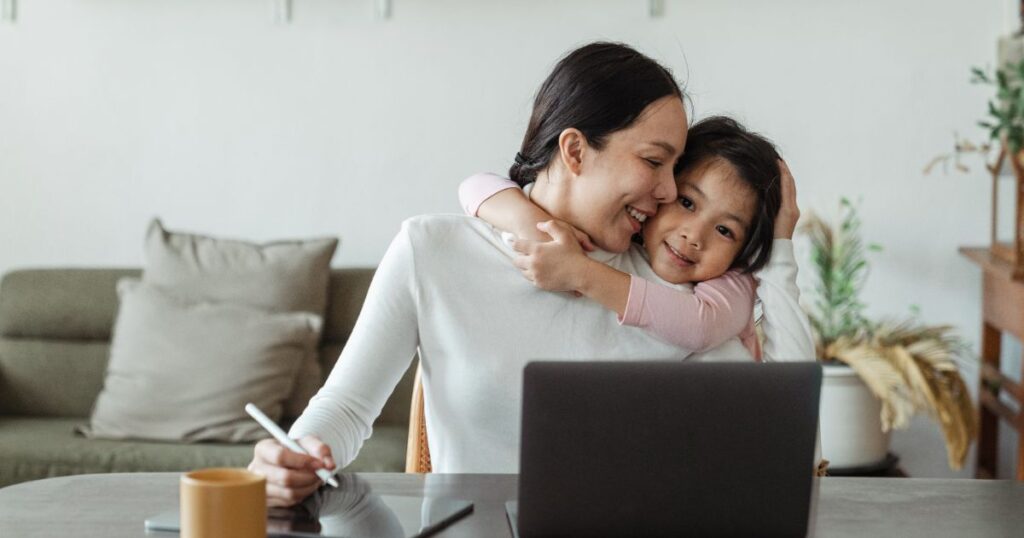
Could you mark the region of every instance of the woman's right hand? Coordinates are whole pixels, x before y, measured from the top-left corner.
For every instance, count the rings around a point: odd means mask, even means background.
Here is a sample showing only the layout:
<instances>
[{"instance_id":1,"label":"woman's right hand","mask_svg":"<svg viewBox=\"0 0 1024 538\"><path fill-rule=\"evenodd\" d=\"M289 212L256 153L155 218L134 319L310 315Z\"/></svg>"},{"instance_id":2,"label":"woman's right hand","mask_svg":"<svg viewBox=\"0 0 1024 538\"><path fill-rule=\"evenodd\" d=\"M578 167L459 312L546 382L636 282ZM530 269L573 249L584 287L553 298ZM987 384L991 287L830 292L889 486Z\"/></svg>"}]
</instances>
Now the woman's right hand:
<instances>
[{"instance_id":1,"label":"woman's right hand","mask_svg":"<svg viewBox=\"0 0 1024 538\"><path fill-rule=\"evenodd\" d=\"M273 439L265 439L257 443L254 448L254 460L248 465L248 470L266 477L267 505L271 507L287 507L298 503L318 489L323 482L314 472L318 469L334 470L335 465L328 446L315 437L307 436L297 441L309 454L302 454L291 451Z\"/></svg>"}]
</instances>

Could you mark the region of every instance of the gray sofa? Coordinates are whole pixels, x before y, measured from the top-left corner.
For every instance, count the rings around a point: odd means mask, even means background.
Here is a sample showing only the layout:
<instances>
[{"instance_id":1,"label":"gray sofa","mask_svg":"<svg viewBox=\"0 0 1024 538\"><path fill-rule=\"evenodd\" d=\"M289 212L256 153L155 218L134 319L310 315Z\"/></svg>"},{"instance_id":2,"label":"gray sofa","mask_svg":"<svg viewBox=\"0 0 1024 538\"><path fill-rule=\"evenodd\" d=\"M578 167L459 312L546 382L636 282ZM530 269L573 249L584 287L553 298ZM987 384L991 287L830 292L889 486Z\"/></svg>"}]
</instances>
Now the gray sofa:
<instances>
[{"instance_id":1,"label":"gray sofa","mask_svg":"<svg viewBox=\"0 0 1024 538\"><path fill-rule=\"evenodd\" d=\"M90 440L74 433L74 426L86 422L103 383L111 335L118 303L114 285L121 277L141 275L138 269L36 269L11 271L0 281L0 487L24 481L71 474L149 471L180 471L213 466L245 466L252 457L252 445L209 443L189 444L131 441ZM415 360L374 425L374 432L348 471L404 471L410 403L415 369ZM331 276L327 312L320 348L320 361L326 378L347 338L359 313L374 269L333 269Z\"/></svg>"}]
</instances>

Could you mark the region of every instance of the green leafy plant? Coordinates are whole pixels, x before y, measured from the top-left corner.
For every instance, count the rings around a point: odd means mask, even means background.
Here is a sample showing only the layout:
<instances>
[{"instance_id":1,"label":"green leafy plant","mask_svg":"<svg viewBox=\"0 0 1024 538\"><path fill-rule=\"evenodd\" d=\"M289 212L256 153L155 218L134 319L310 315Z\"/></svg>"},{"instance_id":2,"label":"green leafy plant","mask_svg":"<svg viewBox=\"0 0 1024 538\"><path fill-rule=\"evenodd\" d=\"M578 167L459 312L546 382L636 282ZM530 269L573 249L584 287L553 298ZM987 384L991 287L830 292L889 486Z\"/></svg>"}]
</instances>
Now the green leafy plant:
<instances>
[{"instance_id":1,"label":"green leafy plant","mask_svg":"<svg viewBox=\"0 0 1024 538\"><path fill-rule=\"evenodd\" d=\"M854 333L869 326L869 322L863 315L864 306L859 297L868 273L866 251L880 251L881 247L876 244L864 245L860 237L860 221L854 206L848 199L842 198L840 202L840 221L837 227L830 226L812 214L801 228L810 238L812 247L811 258L817 277L813 295L814 308L808 316L818 340L816 344L820 352L842 336Z\"/></svg>"},{"instance_id":2,"label":"green leafy plant","mask_svg":"<svg viewBox=\"0 0 1024 538\"><path fill-rule=\"evenodd\" d=\"M954 152L936 156L924 167L924 173L928 174L939 164L948 172L948 164L952 162L956 170L967 173L971 169L961 161L961 156L967 154L977 154L988 160L992 158L993 148L1001 147L1004 142L1011 154L1018 155L1024 145L1024 59L1015 64L1008 64L992 72L976 66L970 69L970 83L992 86L995 91L994 97L987 101L987 111L985 119L976 124L986 130L988 136L983 143L974 143L954 133Z\"/></svg>"},{"instance_id":3,"label":"green leafy plant","mask_svg":"<svg viewBox=\"0 0 1024 538\"><path fill-rule=\"evenodd\" d=\"M974 406L958 368L957 358L967 356L968 350L949 325L930 326L922 324L915 313L907 319L871 321L864 314L865 305L859 298L869 271L867 252L882 250L878 245L863 243L860 233L860 222L855 205L845 198L841 200L839 222L833 226L812 213L800 227L810 241L815 284L811 294L812 304L808 313L815 336L818 359L826 363L844 364L852 368L882 404L881 419L883 431L905 428L915 413L925 411L938 421L945 439L949 466L954 469L961 468L977 429Z\"/></svg>"},{"instance_id":4,"label":"green leafy plant","mask_svg":"<svg viewBox=\"0 0 1024 538\"><path fill-rule=\"evenodd\" d=\"M1005 140L1012 154L1018 153L1024 145L1024 58L1016 64L1008 64L998 69L992 74L978 67L971 68L971 83L989 85L996 89L996 97L987 102L987 120L978 122L979 126L987 130L991 141Z\"/></svg>"}]
</instances>

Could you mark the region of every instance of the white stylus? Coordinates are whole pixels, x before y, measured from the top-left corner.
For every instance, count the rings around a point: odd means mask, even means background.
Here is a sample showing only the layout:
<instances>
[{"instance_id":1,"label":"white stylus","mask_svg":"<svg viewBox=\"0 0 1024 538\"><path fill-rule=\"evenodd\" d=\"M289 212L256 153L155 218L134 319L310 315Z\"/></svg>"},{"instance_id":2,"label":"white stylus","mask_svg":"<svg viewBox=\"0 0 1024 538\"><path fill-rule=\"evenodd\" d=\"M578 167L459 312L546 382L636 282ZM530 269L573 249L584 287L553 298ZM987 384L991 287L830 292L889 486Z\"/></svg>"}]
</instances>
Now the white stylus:
<instances>
[{"instance_id":1,"label":"white stylus","mask_svg":"<svg viewBox=\"0 0 1024 538\"><path fill-rule=\"evenodd\" d=\"M258 407L251 403L247 403L245 407L246 412L251 416L269 433L279 442L292 451L302 454L309 455L296 441L288 437L286 433L273 421L262 412ZM317 469L316 474L326 483L333 487L337 488L339 484L333 476L332 472L325 469Z\"/></svg>"}]
</instances>

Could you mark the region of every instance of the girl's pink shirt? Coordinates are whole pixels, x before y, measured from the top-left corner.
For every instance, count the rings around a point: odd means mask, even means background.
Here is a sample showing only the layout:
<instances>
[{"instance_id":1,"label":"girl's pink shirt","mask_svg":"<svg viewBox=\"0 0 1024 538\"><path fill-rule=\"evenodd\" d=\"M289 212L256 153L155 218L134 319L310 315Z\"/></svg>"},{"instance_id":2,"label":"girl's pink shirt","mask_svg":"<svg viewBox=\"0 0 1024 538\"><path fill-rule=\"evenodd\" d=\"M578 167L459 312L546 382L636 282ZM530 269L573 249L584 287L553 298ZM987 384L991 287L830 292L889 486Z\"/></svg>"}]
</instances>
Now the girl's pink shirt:
<instances>
[{"instance_id":1,"label":"girl's pink shirt","mask_svg":"<svg viewBox=\"0 0 1024 538\"><path fill-rule=\"evenodd\" d=\"M718 346L733 336L738 336L758 362L762 356L760 343L754 329L753 310L755 281L751 276L735 271L730 271L719 277L697 283L691 292L673 288L630 275L630 288L624 315L619 318L619 324L641 328L672 344L697 352ZM463 181L459 187L460 204L467 214L476 216L481 204L502 190L519 187L515 182L493 174L476 174Z\"/></svg>"}]
</instances>

